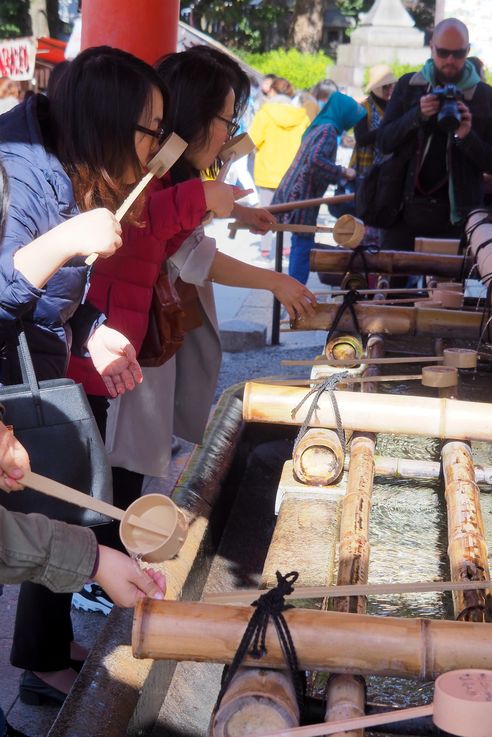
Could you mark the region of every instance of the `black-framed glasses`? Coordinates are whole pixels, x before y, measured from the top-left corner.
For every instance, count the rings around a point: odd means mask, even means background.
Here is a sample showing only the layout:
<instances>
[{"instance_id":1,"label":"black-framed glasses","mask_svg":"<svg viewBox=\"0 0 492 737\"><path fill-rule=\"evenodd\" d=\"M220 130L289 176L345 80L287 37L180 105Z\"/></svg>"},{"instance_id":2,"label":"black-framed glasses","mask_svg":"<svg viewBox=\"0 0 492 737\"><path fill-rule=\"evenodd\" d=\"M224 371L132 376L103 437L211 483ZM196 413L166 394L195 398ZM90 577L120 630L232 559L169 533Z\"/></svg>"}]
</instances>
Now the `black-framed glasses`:
<instances>
[{"instance_id":1,"label":"black-framed glasses","mask_svg":"<svg viewBox=\"0 0 492 737\"><path fill-rule=\"evenodd\" d=\"M227 125L227 130L228 136L232 138L235 135L239 128L239 124L222 116L216 115L215 117L223 122Z\"/></svg>"},{"instance_id":2,"label":"black-framed glasses","mask_svg":"<svg viewBox=\"0 0 492 737\"><path fill-rule=\"evenodd\" d=\"M159 146L163 143L166 137L166 133L162 127L160 127L155 130L150 129L144 126L137 124L136 127L137 130L158 140Z\"/></svg>"},{"instance_id":3,"label":"black-framed glasses","mask_svg":"<svg viewBox=\"0 0 492 737\"><path fill-rule=\"evenodd\" d=\"M435 47L436 54L439 58L444 59L450 56L456 59L463 59L467 56L468 52L468 47L452 50L444 48L439 47Z\"/></svg>"}]
</instances>

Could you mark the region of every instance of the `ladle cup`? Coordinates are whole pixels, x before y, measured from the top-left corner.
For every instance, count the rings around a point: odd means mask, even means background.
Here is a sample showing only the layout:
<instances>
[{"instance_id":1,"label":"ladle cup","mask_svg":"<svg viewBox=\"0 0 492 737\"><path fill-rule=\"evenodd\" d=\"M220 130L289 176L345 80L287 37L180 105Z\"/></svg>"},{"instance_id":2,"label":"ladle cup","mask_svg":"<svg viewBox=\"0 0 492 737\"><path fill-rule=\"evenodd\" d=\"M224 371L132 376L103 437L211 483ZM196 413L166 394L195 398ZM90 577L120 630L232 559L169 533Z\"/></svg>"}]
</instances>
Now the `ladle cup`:
<instances>
[{"instance_id":1,"label":"ladle cup","mask_svg":"<svg viewBox=\"0 0 492 737\"><path fill-rule=\"evenodd\" d=\"M167 497L161 494L150 494L137 498L125 511L106 502L91 497L75 489L30 471L24 474L22 483L32 489L54 497L103 514L120 521L119 533L121 541L130 554L137 556L148 562L161 562L175 556L181 548L186 538L188 526L185 514Z\"/></svg>"}]
</instances>

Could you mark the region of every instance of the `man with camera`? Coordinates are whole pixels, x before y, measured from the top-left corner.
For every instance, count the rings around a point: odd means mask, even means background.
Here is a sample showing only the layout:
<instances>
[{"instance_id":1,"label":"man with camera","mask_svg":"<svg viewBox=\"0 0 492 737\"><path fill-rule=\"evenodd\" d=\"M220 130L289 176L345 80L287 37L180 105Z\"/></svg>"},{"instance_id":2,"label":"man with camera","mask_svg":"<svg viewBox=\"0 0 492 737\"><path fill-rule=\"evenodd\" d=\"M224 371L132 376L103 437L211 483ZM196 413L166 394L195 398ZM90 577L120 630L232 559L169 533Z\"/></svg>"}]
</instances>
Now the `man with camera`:
<instances>
[{"instance_id":1,"label":"man with camera","mask_svg":"<svg viewBox=\"0 0 492 737\"><path fill-rule=\"evenodd\" d=\"M450 18L439 23L435 28L431 45L432 56L419 72L407 74L399 79L387 108L384 120L378 134L377 143L382 152L393 156L400 181L385 180L389 198L397 187L401 195L401 204L397 220L383 231L383 248L412 250L415 236L454 238L462 236L465 218L470 211L483 204L483 172L492 172L492 88L481 80L472 62L468 61L469 43L467 27L458 19Z\"/></svg>"}]
</instances>

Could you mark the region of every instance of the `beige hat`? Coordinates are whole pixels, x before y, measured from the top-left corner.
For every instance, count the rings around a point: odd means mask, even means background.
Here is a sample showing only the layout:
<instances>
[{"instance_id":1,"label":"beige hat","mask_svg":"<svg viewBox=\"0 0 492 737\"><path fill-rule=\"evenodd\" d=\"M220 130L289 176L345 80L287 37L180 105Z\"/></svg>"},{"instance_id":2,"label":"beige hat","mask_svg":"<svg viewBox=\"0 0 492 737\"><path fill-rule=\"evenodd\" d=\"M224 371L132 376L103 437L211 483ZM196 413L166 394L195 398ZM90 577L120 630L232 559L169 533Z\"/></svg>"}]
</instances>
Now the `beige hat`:
<instances>
[{"instance_id":1,"label":"beige hat","mask_svg":"<svg viewBox=\"0 0 492 737\"><path fill-rule=\"evenodd\" d=\"M369 93L385 85L391 84L395 84L397 80L389 66L385 64L379 64L369 68L369 79L366 88L366 92Z\"/></svg>"}]
</instances>

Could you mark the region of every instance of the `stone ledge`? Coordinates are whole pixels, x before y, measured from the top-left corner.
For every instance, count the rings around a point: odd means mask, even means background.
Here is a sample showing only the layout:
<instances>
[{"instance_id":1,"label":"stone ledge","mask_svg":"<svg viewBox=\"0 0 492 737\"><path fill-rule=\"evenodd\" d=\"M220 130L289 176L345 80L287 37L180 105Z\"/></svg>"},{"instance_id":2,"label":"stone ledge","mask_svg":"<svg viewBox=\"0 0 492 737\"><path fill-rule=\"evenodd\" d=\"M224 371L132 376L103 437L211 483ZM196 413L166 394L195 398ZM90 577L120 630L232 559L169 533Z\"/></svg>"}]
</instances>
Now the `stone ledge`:
<instances>
[{"instance_id":1,"label":"stone ledge","mask_svg":"<svg viewBox=\"0 0 492 737\"><path fill-rule=\"evenodd\" d=\"M266 346L267 334L266 326L258 323L242 320L235 319L226 321L220 323L220 338L223 351L233 353L259 349Z\"/></svg>"}]
</instances>

